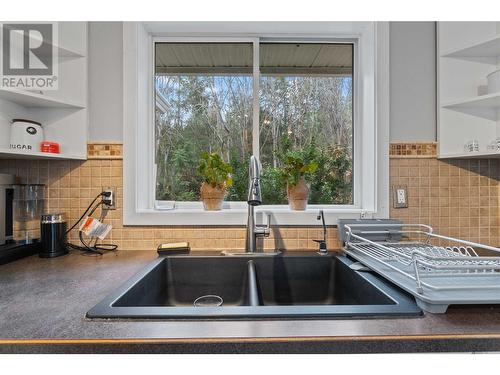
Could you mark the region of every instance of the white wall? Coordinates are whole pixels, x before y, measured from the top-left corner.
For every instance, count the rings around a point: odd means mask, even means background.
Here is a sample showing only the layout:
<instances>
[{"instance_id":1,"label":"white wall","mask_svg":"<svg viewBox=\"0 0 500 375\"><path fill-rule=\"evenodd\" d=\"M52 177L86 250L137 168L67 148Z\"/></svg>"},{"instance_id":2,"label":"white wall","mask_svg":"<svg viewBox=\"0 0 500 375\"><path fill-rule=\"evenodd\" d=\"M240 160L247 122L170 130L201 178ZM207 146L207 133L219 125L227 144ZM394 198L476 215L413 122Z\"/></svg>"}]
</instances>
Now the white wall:
<instances>
[{"instance_id":1,"label":"white wall","mask_svg":"<svg viewBox=\"0 0 500 375\"><path fill-rule=\"evenodd\" d=\"M435 22L391 22L390 27L390 125L390 141L436 141L436 89Z\"/></svg>"},{"instance_id":2,"label":"white wall","mask_svg":"<svg viewBox=\"0 0 500 375\"><path fill-rule=\"evenodd\" d=\"M123 49L122 22L89 22L89 29L89 141L100 141L121 142L123 138L123 107L122 103L123 87L123 70L122 55Z\"/></svg>"},{"instance_id":3,"label":"white wall","mask_svg":"<svg viewBox=\"0 0 500 375\"><path fill-rule=\"evenodd\" d=\"M390 125L390 141L432 141L436 139L436 94L435 89L436 81L435 58L435 22L391 22L390 27ZM123 88L122 79L123 70L122 61L123 42L122 38L122 22L89 22L89 96L90 118L89 141L123 141L122 122L123 118L122 93Z\"/></svg>"}]
</instances>

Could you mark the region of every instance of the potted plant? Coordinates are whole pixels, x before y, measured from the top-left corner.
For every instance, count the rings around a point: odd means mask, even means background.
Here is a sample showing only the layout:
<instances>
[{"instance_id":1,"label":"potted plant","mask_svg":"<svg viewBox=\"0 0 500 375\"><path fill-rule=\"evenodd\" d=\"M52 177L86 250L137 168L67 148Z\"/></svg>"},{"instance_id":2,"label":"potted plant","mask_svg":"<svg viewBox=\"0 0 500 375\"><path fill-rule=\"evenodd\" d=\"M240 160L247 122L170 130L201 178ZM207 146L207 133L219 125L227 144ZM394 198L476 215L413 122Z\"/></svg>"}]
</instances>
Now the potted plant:
<instances>
[{"instance_id":1,"label":"potted plant","mask_svg":"<svg viewBox=\"0 0 500 375\"><path fill-rule=\"evenodd\" d=\"M281 176L286 188L289 205L292 210L305 210L306 208L310 190L306 180L307 175L315 172L318 166L315 162L306 160L309 159L304 152L298 151L287 151L282 159Z\"/></svg>"},{"instance_id":2,"label":"potted plant","mask_svg":"<svg viewBox=\"0 0 500 375\"><path fill-rule=\"evenodd\" d=\"M231 176L232 170L231 166L227 163L216 153L202 152L198 168L198 173L202 176L203 180L200 190L200 194L205 210L213 211L221 209L226 188L232 186L232 178Z\"/></svg>"}]
</instances>

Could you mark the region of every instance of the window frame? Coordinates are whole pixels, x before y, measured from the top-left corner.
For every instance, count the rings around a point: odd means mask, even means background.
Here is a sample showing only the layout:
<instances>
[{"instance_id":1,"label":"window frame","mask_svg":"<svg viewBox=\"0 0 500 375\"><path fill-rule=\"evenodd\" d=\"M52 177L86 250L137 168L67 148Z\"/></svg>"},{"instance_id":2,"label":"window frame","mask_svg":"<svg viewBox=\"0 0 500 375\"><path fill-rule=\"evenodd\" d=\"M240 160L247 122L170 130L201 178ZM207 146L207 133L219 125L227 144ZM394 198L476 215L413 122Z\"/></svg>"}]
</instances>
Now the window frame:
<instances>
[{"instance_id":1,"label":"window frame","mask_svg":"<svg viewBox=\"0 0 500 375\"><path fill-rule=\"evenodd\" d=\"M208 36L204 37L178 37L152 36L151 40L152 58L152 63L154 67L155 56L154 53L156 43L213 43L251 43L253 51L253 69L252 76L253 82L252 89L253 93L252 102L252 135L259 129L259 107L255 108L256 102L255 97L258 96L260 78L258 62L256 68L256 57L259 58L258 51L259 38L253 37L212 37ZM165 202L172 202L174 206L163 211L177 212L186 210L199 211L204 211L202 202L186 201L162 201ZM149 193L151 198L153 207L158 210L155 197L156 177L155 175L156 167L153 172L149 174L149 185L151 189ZM246 202L230 201L225 201L223 205L223 210L246 209ZM156 93L154 85L155 73L153 69L151 78L153 82L151 97L149 101L153 109L153 121L149 121L148 125L154 128L155 115L154 110L155 97ZM259 149L259 144L256 145L255 139L252 137L252 151L254 155ZM155 145L154 132L153 128L152 135L151 144ZM257 57L256 54L256 44L257 46Z\"/></svg>"},{"instance_id":2,"label":"window frame","mask_svg":"<svg viewBox=\"0 0 500 375\"><path fill-rule=\"evenodd\" d=\"M222 36L216 33L199 35L158 35L158 31L148 30L148 25L140 23L124 23L124 225L244 225L246 221L247 202L226 202L223 211L204 211L201 202L176 202L176 209L160 210L155 208L154 143L155 97L154 76L154 44L158 42L232 42L253 43L253 135L259 132L259 105L258 94L260 81L259 66L259 42L322 42L354 44L353 89L353 108L354 140L353 149L354 165L354 205L308 205L307 211L292 211L285 205L264 205L257 208L258 220L263 212L272 213L273 224L286 225L315 225L318 210L323 209L329 224L335 224L338 217L387 217L388 213L388 50L387 39L380 47L377 43L377 23L360 23L365 27L350 27L358 33L343 33L311 34L306 32L283 35L270 34ZM259 153L259 142L254 140L252 150ZM379 29L388 38L388 26ZM377 52L380 48L383 52L381 58ZM158 29L157 24L150 29ZM382 178L385 174L387 182Z\"/></svg>"}]
</instances>

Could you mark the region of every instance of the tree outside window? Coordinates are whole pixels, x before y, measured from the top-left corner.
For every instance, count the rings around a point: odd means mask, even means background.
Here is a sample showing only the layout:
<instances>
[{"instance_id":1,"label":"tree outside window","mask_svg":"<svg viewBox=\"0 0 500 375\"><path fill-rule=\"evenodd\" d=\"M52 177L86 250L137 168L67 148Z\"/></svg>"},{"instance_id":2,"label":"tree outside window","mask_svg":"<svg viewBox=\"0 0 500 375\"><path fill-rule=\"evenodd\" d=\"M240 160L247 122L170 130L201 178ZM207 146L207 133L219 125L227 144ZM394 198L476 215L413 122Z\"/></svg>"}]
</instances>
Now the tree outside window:
<instances>
[{"instance_id":1,"label":"tree outside window","mask_svg":"<svg viewBox=\"0 0 500 375\"><path fill-rule=\"evenodd\" d=\"M318 167L310 177L311 192L309 202L313 204L353 204L353 51L352 44L284 43L262 43L260 49L260 76L258 96L259 109L259 133L252 135L253 105L252 45L247 43L157 43L155 83L156 101L155 139L156 153L156 200L198 201L201 177L196 174L199 157L203 151L216 152L233 168L233 185L227 190L226 201L245 201L248 187L248 163L252 150L253 137L259 137L259 157L263 166L262 189L264 204L286 204L286 193L279 174L284 155L290 151L298 152L317 163Z\"/></svg>"}]
</instances>

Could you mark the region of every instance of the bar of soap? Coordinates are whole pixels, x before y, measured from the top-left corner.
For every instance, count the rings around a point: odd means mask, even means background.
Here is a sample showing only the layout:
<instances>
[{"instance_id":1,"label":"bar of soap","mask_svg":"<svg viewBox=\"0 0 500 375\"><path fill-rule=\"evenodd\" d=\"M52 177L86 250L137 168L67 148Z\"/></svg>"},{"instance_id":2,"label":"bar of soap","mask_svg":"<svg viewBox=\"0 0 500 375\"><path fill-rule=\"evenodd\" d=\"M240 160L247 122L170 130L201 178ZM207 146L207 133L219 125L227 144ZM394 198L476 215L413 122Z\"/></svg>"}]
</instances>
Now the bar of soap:
<instances>
[{"instance_id":1,"label":"bar of soap","mask_svg":"<svg viewBox=\"0 0 500 375\"><path fill-rule=\"evenodd\" d=\"M189 253L190 249L189 244L189 242L179 242L175 243L163 243L158 246L157 251L160 254L172 254Z\"/></svg>"}]
</instances>

